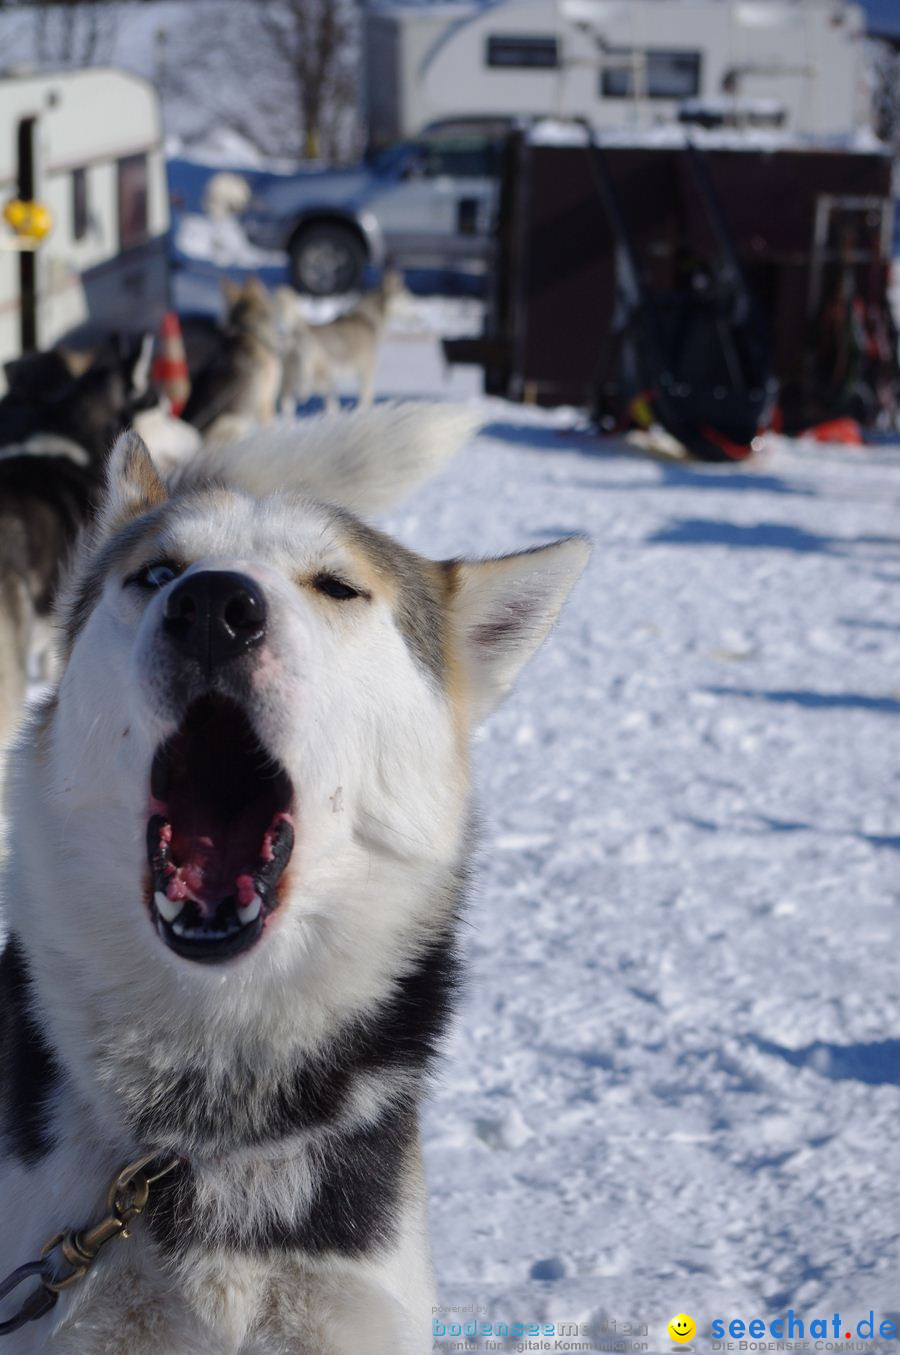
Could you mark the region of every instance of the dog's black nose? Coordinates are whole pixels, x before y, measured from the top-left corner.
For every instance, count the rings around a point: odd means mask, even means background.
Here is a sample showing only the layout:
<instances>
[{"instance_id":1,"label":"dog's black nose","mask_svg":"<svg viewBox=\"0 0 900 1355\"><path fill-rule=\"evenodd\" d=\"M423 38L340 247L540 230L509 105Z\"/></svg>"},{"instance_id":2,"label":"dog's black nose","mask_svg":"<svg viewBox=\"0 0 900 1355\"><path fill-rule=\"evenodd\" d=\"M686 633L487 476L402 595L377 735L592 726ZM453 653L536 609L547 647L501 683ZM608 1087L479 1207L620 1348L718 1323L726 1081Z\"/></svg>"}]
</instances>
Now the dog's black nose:
<instances>
[{"instance_id":1,"label":"dog's black nose","mask_svg":"<svg viewBox=\"0 0 900 1355\"><path fill-rule=\"evenodd\" d=\"M267 609L265 599L257 584L247 576L236 572L208 570L188 575L174 587L166 600L163 627L173 644L186 656L197 660L207 669L242 655L262 642L266 631Z\"/></svg>"}]
</instances>

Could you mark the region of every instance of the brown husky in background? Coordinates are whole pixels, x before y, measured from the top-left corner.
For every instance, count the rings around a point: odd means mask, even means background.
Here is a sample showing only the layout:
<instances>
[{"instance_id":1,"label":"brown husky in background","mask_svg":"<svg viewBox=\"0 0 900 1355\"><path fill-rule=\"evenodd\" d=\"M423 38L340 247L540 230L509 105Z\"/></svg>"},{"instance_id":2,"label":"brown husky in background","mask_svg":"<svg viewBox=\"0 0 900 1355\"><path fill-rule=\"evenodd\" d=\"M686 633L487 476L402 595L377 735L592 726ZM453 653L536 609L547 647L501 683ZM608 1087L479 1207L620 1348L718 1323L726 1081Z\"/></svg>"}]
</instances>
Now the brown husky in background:
<instances>
[{"instance_id":1,"label":"brown husky in background","mask_svg":"<svg viewBox=\"0 0 900 1355\"><path fill-rule=\"evenodd\" d=\"M227 310L223 330L199 371L191 374L191 394L181 416L201 431L206 439L231 440L271 420L275 413L282 375L282 361L274 300L258 278L250 277L241 284L225 279L223 286Z\"/></svg>"}]
</instances>

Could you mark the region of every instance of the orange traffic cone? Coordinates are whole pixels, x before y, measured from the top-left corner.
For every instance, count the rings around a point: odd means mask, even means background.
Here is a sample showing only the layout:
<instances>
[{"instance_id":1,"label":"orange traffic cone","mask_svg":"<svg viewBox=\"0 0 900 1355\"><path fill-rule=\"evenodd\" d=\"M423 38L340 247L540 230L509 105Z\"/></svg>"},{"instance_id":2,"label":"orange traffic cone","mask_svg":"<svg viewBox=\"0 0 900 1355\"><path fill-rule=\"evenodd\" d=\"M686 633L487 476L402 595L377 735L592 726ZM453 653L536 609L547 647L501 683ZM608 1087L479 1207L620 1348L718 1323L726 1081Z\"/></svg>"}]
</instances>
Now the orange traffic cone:
<instances>
[{"instance_id":1,"label":"orange traffic cone","mask_svg":"<svg viewBox=\"0 0 900 1355\"><path fill-rule=\"evenodd\" d=\"M154 381L168 397L173 415L179 415L184 407L190 394L190 381L185 349L177 313L168 310L163 317L159 350L154 361L152 375Z\"/></svg>"}]
</instances>

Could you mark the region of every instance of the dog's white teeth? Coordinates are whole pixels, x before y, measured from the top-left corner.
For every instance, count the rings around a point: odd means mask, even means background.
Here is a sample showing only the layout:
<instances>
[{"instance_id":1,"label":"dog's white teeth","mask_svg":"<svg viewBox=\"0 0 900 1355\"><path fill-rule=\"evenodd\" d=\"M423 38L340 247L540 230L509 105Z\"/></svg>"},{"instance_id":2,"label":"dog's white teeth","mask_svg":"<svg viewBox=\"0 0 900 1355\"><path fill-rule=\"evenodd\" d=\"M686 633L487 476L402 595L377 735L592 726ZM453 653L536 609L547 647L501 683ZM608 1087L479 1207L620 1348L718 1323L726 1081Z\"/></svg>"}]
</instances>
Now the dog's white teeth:
<instances>
[{"instance_id":1,"label":"dog's white teeth","mask_svg":"<svg viewBox=\"0 0 900 1355\"><path fill-rule=\"evenodd\" d=\"M183 902L172 902L162 891L155 891L154 896L154 900L157 910L167 923L172 924L181 912L184 906Z\"/></svg>"},{"instance_id":2,"label":"dog's white teeth","mask_svg":"<svg viewBox=\"0 0 900 1355\"><path fill-rule=\"evenodd\" d=\"M245 925L253 921L259 916L261 909L261 900L259 894L255 894L247 905L237 907L237 915L241 925Z\"/></svg>"}]
</instances>

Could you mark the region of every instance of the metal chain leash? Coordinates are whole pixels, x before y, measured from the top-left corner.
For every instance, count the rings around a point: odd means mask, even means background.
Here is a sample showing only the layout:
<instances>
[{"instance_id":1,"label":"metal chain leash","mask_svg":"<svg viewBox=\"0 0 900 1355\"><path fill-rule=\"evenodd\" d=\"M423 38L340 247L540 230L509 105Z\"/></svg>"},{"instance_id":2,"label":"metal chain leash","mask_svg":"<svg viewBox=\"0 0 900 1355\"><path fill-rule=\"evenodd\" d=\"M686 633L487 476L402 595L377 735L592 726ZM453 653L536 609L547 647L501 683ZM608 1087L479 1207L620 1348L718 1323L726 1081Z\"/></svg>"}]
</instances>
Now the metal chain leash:
<instances>
[{"instance_id":1,"label":"metal chain leash","mask_svg":"<svg viewBox=\"0 0 900 1355\"><path fill-rule=\"evenodd\" d=\"M175 1169L183 1160L177 1157L168 1160L152 1174L148 1169L160 1159L157 1153L146 1155L122 1169L111 1181L106 1196L106 1213L98 1222L83 1229L57 1232L44 1244L39 1259L22 1265L0 1282L0 1301L34 1276L41 1282L23 1301L18 1312L12 1318L0 1323L0 1336L11 1334L27 1323L39 1319L53 1309L61 1292L73 1286L85 1278L104 1246L114 1239L129 1237L129 1225L144 1212L149 1200L151 1186Z\"/></svg>"}]
</instances>

